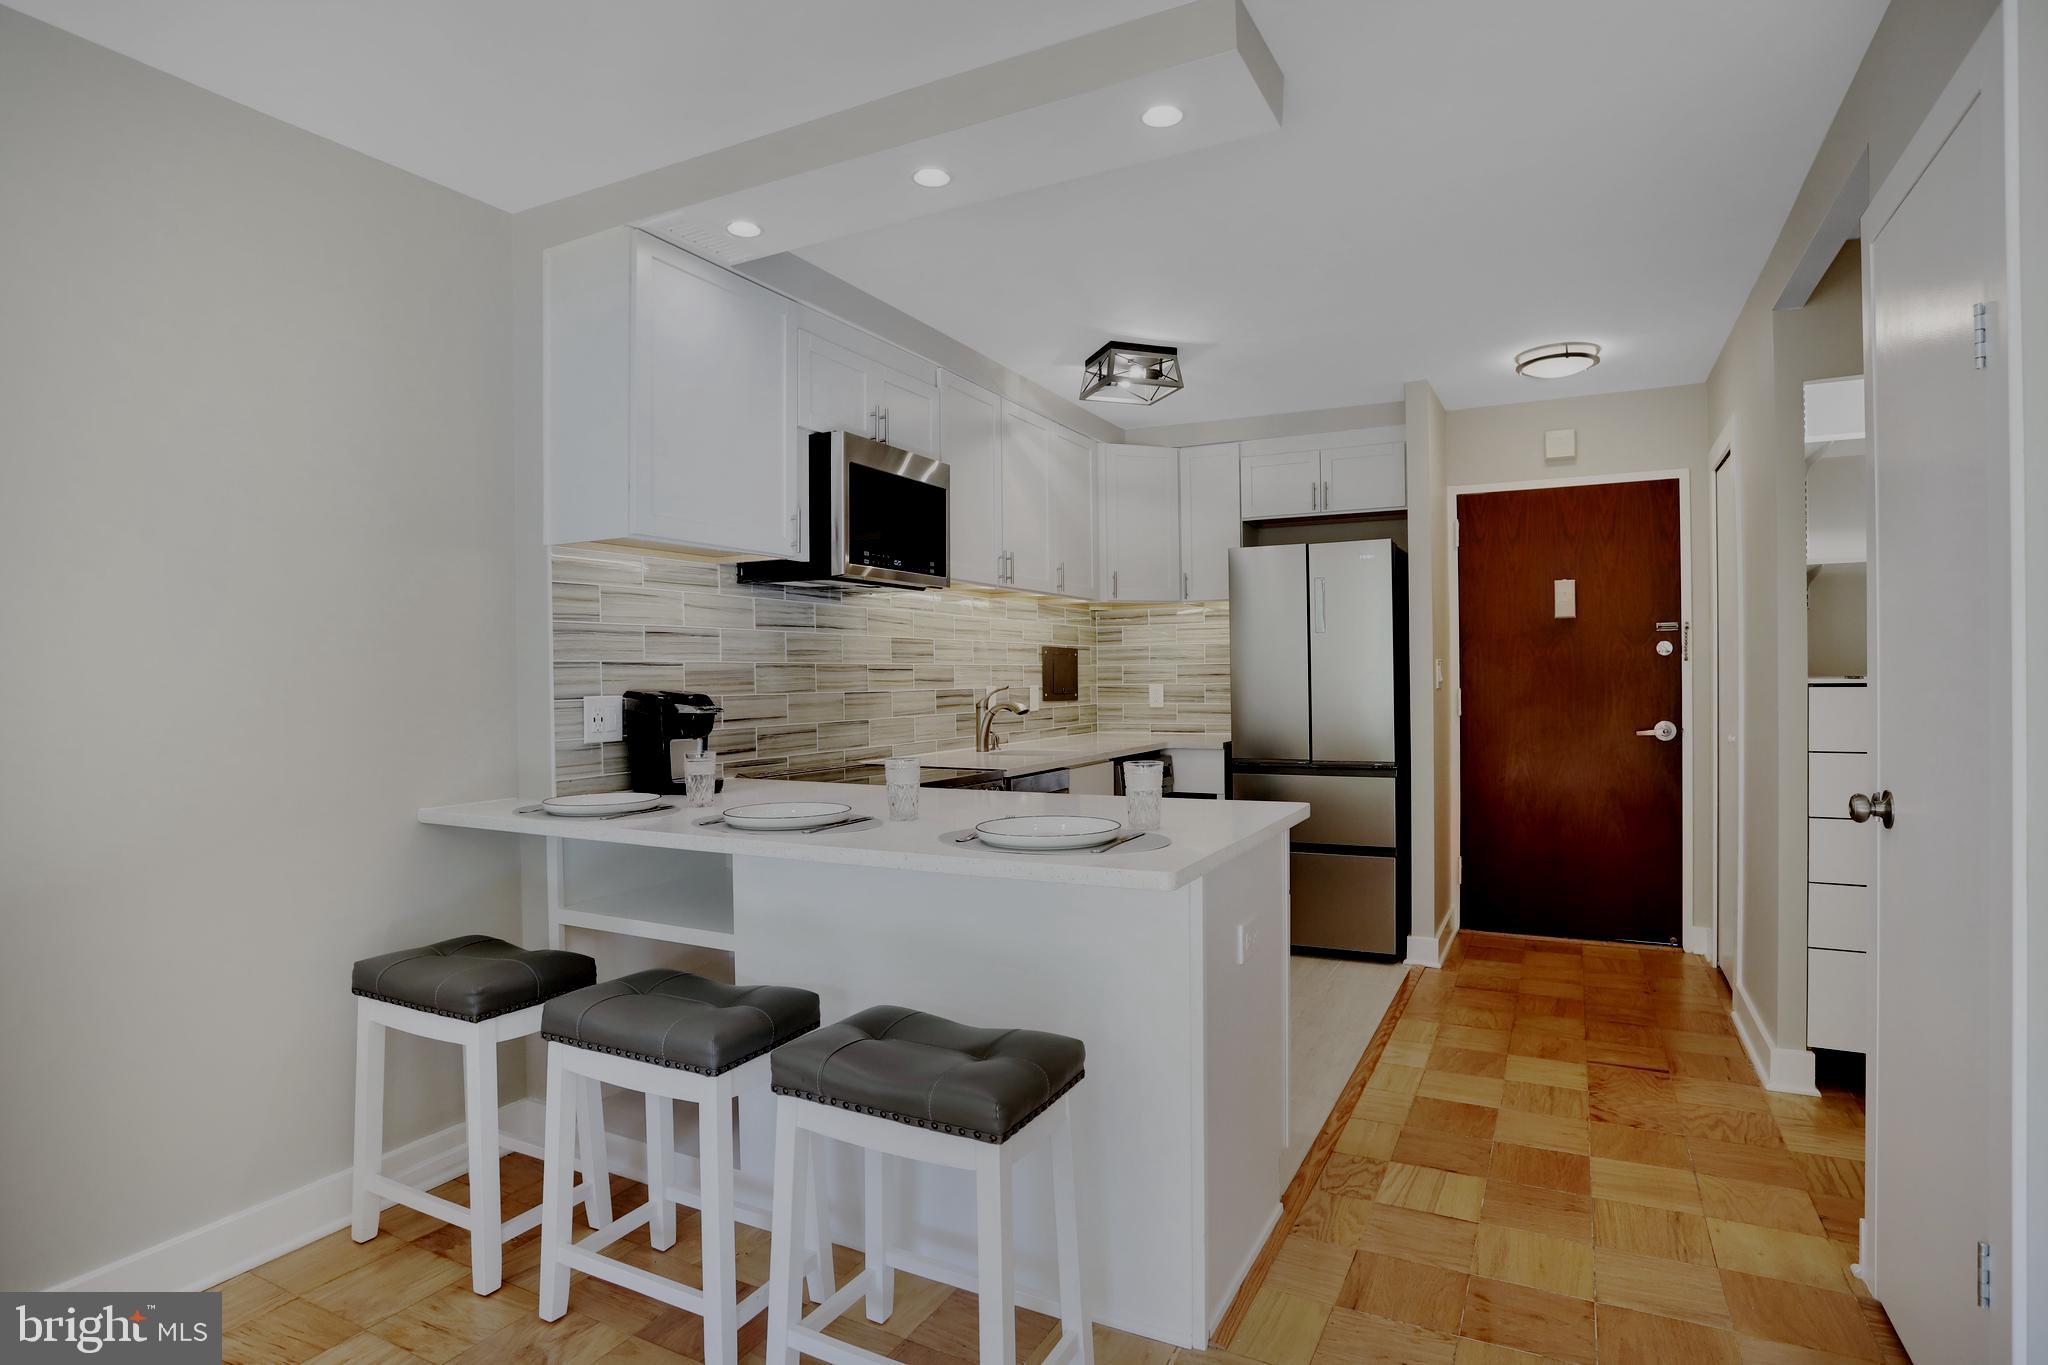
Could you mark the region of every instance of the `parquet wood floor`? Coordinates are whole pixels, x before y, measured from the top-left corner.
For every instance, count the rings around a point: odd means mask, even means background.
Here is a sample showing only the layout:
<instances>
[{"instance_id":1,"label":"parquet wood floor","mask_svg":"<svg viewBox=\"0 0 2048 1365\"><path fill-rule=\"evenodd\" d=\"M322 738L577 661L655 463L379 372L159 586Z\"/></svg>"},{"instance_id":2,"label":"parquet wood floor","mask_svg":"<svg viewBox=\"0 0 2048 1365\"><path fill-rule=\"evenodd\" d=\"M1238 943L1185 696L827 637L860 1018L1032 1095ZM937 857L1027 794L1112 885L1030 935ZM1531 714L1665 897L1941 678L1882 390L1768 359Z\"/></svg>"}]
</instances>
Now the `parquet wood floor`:
<instances>
[{"instance_id":1,"label":"parquet wood floor","mask_svg":"<svg viewBox=\"0 0 2048 1365\"><path fill-rule=\"evenodd\" d=\"M1543 1361L1802 1365L1907 1359L1881 1310L1848 1272L1862 1199L1862 1104L1846 1092L1810 1099L1763 1092L1736 1043L1720 978L1703 960L1673 951L1463 934L1445 971L1424 973L1397 1003L1372 1066L1310 1156L1310 1179L1211 1350L1194 1353L1101 1327L1095 1344L1100 1365L1347 1365L1352 1362L1536 1365ZM538 1232L506 1248L506 1286L486 1300L469 1292L466 1235L423 1214L389 1209L377 1240L357 1246L343 1230L221 1285L228 1362L616 1362L656 1365L703 1358L698 1318L577 1275L568 1316L551 1325L537 1318ZM834 1331L910 1365L974 1360L975 1296L899 1274L895 1317L877 1327L853 1312ZM677 1247L661 1254L630 1238L617 1255L695 1283L695 1215L681 1209ZM501 1176L509 1209L538 1198L539 1164L507 1156ZM1051 1318L1019 1313L1019 1365L1031 1365L1058 1336ZM767 1234L740 1230L742 1293L766 1272ZM617 1180L616 1207L638 1203L639 1187ZM749 1363L762 1359L759 1325L742 1342ZM857 1256L841 1252L841 1281L857 1269ZM466 1202L460 1178L436 1192Z\"/></svg>"}]
</instances>

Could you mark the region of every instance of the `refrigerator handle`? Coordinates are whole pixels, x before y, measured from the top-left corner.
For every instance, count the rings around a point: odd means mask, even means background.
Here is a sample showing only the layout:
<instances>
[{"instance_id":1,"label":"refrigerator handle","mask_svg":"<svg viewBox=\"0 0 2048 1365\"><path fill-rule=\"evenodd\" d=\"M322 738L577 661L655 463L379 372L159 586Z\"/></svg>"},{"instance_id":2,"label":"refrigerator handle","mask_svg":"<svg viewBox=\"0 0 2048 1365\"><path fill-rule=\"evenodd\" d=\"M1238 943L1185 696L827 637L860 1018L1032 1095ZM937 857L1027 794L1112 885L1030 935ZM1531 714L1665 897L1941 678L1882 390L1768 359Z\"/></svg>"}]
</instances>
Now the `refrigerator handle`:
<instances>
[{"instance_id":1,"label":"refrigerator handle","mask_svg":"<svg viewBox=\"0 0 2048 1365\"><path fill-rule=\"evenodd\" d=\"M1317 577L1312 580L1313 589L1312 604L1312 629L1315 634L1327 633L1326 592L1327 578Z\"/></svg>"}]
</instances>

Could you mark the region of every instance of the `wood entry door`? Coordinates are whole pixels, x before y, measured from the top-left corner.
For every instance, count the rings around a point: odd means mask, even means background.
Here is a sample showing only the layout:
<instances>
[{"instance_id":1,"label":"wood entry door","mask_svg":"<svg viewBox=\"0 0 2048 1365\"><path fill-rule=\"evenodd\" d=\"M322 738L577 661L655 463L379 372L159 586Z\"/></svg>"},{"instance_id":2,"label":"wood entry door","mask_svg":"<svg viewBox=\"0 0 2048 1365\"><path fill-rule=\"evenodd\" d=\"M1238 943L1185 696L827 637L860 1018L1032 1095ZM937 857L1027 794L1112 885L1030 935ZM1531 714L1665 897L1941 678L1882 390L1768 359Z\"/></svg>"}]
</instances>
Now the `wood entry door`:
<instances>
[{"instance_id":1,"label":"wood entry door","mask_svg":"<svg viewBox=\"0 0 2048 1365\"><path fill-rule=\"evenodd\" d=\"M1682 916L1682 628L1679 490L1675 480L1656 480L1467 494L1457 498L1462 924L1477 929L1591 939L1678 942ZM1668 722L1668 737L1638 734Z\"/></svg>"}]
</instances>

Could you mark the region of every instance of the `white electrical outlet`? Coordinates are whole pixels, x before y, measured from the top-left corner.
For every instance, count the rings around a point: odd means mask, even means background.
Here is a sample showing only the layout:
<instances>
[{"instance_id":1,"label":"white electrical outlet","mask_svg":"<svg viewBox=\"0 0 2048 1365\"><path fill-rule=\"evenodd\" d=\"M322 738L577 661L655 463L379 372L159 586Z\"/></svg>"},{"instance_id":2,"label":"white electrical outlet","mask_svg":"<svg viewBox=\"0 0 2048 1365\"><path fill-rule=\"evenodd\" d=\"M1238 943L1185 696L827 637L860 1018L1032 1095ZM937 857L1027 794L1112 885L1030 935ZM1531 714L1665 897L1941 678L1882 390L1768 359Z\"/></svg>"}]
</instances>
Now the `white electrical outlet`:
<instances>
[{"instance_id":1,"label":"white electrical outlet","mask_svg":"<svg viewBox=\"0 0 2048 1365\"><path fill-rule=\"evenodd\" d=\"M1148 692L1148 702L1150 707L1157 708L1164 706L1164 683L1154 683L1149 685Z\"/></svg>"},{"instance_id":2,"label":"white electrical outlet","mask_svg":"<svg viewBox=\"0 0 2048 1365\"><path fill-rule=\"evenodd\" d=\"M1043 694L1042 685L1032 685L1029 689L1029 696L1026 711L1037 711L1043 706Z\"/></svg>"},{"instance_id":3,"label":"white electrical outlet","mask_svg":"<svg viewBox=\"0 0 2048 1365\"><path fill-rule=\"evenodd\" d=\"M619 741L623 739L623 699L619 696L585 696L583 700L583 743L590 744Z\"/></svg>"}]
</instances>

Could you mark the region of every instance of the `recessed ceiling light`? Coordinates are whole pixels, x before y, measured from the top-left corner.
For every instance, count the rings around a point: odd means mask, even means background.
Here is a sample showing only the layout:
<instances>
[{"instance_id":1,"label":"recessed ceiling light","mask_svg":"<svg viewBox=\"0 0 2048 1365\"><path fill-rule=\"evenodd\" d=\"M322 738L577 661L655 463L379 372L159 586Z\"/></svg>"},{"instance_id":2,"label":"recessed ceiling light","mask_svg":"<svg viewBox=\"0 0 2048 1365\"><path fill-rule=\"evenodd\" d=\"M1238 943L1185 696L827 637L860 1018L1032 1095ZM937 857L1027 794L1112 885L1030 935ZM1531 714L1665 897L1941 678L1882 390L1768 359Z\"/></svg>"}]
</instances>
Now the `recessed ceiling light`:
<instances>
[{"instance_id":1,"label":"recessed ceiling light","mask_svg":"<svg viewBox=\"0 0 2048 1365\"><path fill-rule=\"evenodd\" d=\"M1576 375L1597 365L1601 358L1601 347L1591 342L1560 342L1534 347L1517 354L1515 361L1515 373L1534 378L1549 379Z\"/></svg>"},{"instance_id":2,"label":"recessed ceiling light","mask_svg":"<svg viewBox=\"0 0 2048 1365\"><path fill-rule=\"evenodd\" d=\"M948 172L939 167L926 167L915 171L912 178L920 186L928 188L941 188L949 185L952 178Z\"/></svg>"},{"instance_id":3,"label":"recessed ceiling light","mask_svg":"<svg viewBox=\"0 0 2048 1365\"><path fill-rule=\"evenodd\" d=\"M731 235L742 238L755 238L762 234L762 229L758 223L747 219L736 219L729 222L726 226L726 231Z\"/></svg>"},{"instance_id":4,"label":"recessed ceiling light","mask_svg":"<svg viewBox=\"0 0 2048 1365\"><path fill-rule=\"evenodd\" d=\"M1148 126L1156 128L1167 128L1178 124L1184 117L1183 112L1177 105L1161 104L1150 107L1143 112L1142 121Z\"/></svg>"}]
</instances>

